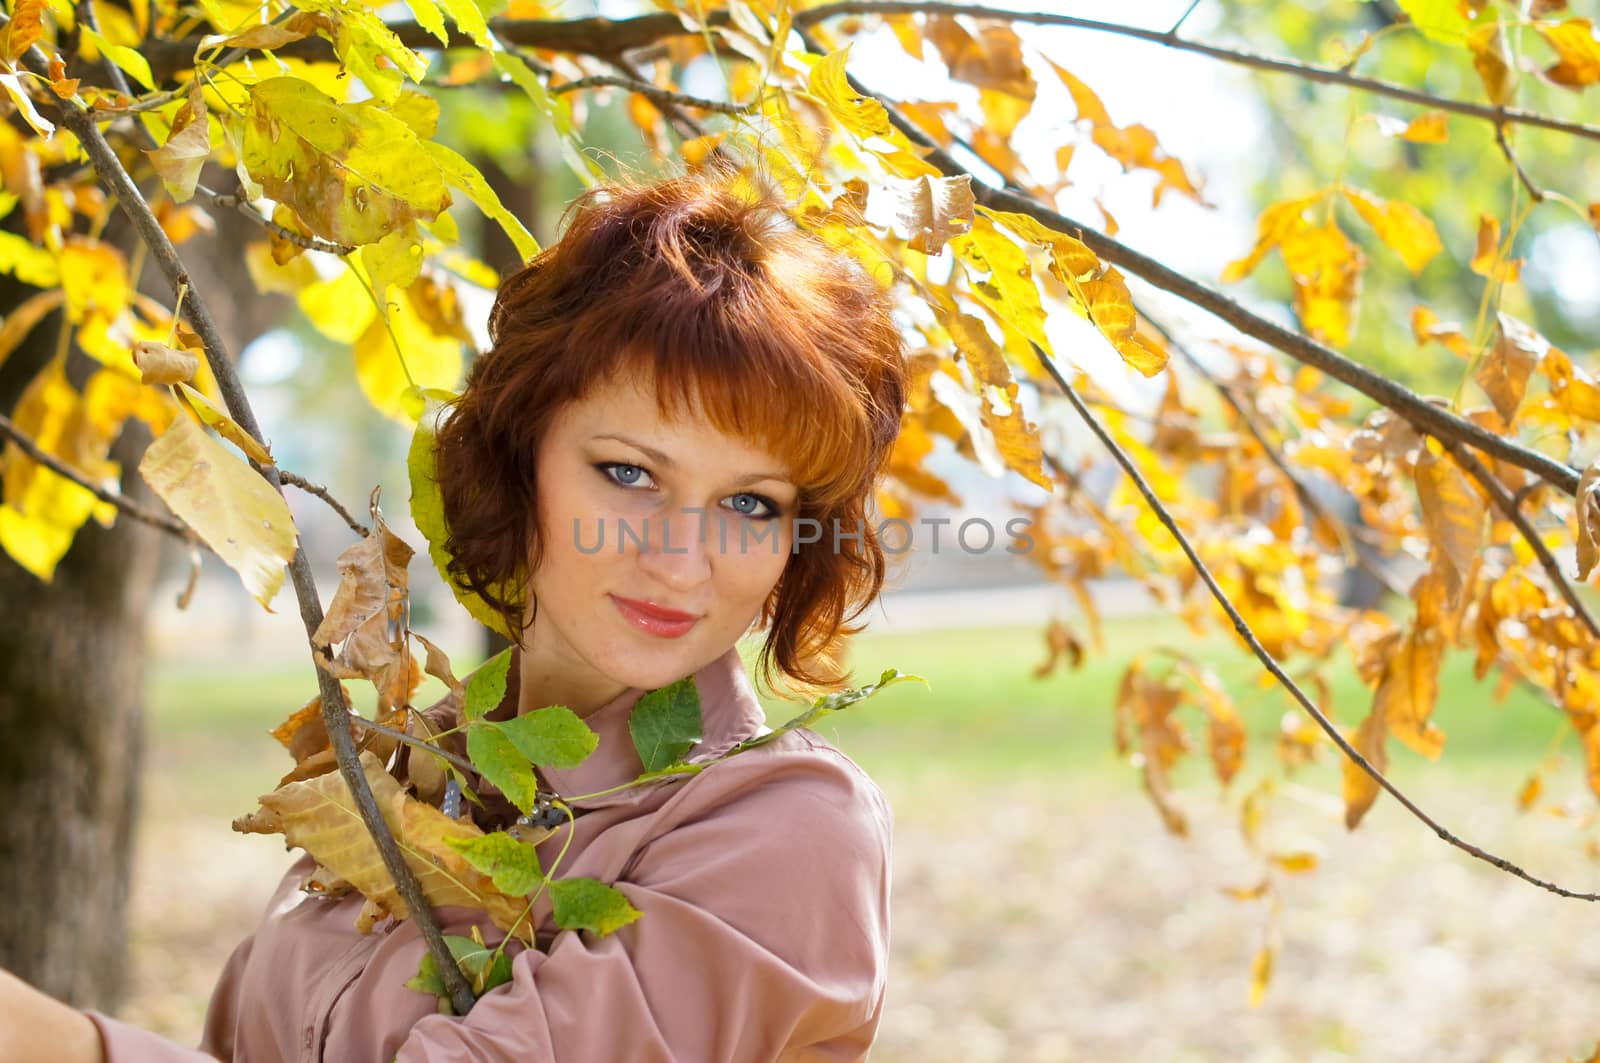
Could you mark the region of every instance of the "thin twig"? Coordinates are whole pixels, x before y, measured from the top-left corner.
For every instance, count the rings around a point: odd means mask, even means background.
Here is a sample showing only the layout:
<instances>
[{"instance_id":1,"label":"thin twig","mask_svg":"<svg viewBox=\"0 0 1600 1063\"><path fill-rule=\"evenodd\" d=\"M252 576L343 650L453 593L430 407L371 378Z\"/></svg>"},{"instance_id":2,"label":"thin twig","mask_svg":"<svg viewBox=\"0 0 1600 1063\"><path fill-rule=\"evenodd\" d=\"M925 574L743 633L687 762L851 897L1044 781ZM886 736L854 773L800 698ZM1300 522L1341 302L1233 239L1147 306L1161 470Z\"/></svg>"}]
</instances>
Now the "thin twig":
<instances>
[{"instance_id":1,"label":"thin twig","mask_svg":"<svg viewBox=\"0 0 1600 1063\"><path fill-rule=\"evenodd\" d=\"M355 246L336 243L317 237L296 232L261 214L242 196L229 193L220 193L197 183L196 189L210 199L218 208L235 210L255 224L275 234L281 238L305 250L319 251L340 256L348 255L357 250Z\"/></svg>"},{"instance_id":2,"label":"thin twig","mask_svg":"<svg viewBox=\"0 0 1600 1063\"><path fill-rule=\"evenodd\" d=\"M1269 671L1347 757L1443 841L1518 878L1563 897L1600 902L1600 893L1578 892L1534 876L1512 862L1459 838L1432 818L1362 755L1284 670L1272 654L1264 648L1141 473L1137 465L1096 420L1070 383L1063 377L1048 354L1034 345L1037 356L1078 414L1131 479L1161 523L1175 539L1191 565L1232 622L1236 632Z\"/></svg>"},{"instance_id":3,"label":"thin twig","mask_svg":"<svg viewBox=\"0 0 1600 1063\"><path fill-rule=\"evenodd\" d=\"M1202 0L1192 0L1188 6L1166 33L1169 42L1176 38L1185 22L1199 5Z\"/></svg>"},{"instance_id":4,"label":"thin twig","mask_svg":"<svg viewBox=\"0 0 1600 1063\"><path fill-rule=\"evenodd\" d=\"M1506 123L1535 126L1600 141L1600 127L1566 121L1535 112L1442 97L1382 80L1351 74L1344 70L1257 54L1175 37L1171 32L1058 14L996 8L978 4L943 3L936 0L843 0L793 13L793 26L798 30L827 19L848 15L917 13L961 15L984 20L1067 27L1122 36L1198 54L1232 64L1295 76L1304 80L1339 85L1496 123Z\"/></svg>"},{"instance_id":5,"label":"thin twig","mask_svg":"<svg viewBox=\"0 0 1600 1063\"><path fill-rule=\"evenodd\" d=\"M1532 180L1519 161L1509 142L1504 124L1495 123L1495 139L1502 152L1512 167L1517 177L1535 203L1543 202L1547 197L1545 191Z\"/></svg>"},{"instance_id":6,"label":"thin twig","mask_svg":"<svg viewBox=\"0 0 1600 1063\"><path fill-rule=\"evenodd\" d=\"M131 518L166 532L191 545L199 542L188 526L176 519L145 509L120 492L110 490L93 482L84 474L43 449L4 415L0 415L0 434L8 437L30 458L53 472L93 493L98 499L111 504Z\"/></svg>"},{"instance_id":7,"label":"thin twig","mask_svg":"<svg viewBox=\"0 0 1600 1063\"><path fill-rule=\"evenodd\" d=\"M1421 431L1454 438L1528 471L1573 495L1580 471L1495 434L1424 399L1407 388L1316 341L1259 316L1232 299L1131 248L1028 197L973 181L971 185L975 200L987 208L1026 214L1049 228L1073 234L1100 257L1214 315L1242 332L1328 374L1405 417ZM870 90L847 72L847 81L855 91L883 103L890 121L915 143L929 150L925 160L950 177L972 174L900 112L894 102ZM795 29L812 52L826 52L813 35Z\"/></svg>"},{"instance_id":8,"label":"thin twig","mask_svg":"<svg viewBox=\"0 0 1600 1063\"><path fill-rule=\"evenodd\" d=\"M337 513L355 533L364 538L370 535L370 529L356 520L346 507L337 500L326 487L312 483L301 475L279 468L281 482L295 486L319 498Z\"/></svg>"},{"instance_id":9,"label":"thin twig","mask_svg":"<svg viewBox=\"0 0 1600 1063\"><path fill-rule=\"evenodd\" d=\"M477 770L469 760L447 751L425 740L367 718L357 713L350 713L351 723L371 731L385 735L409 746L423 750L432 755L438 756L465 773L475 774Z\"/></svg>"},{"instance_id":10,"label":"thin twig","mask_svg":"<svg viewBox=\"0 0 1600 1063\"><path fill-rule=\"evenodd\" d=\"M1515 527L1535 554L1555 588L1594 638L1600 639L1600 626L1585 607L1541 536L1518 506L1504 484L1472 452L1452 441L1440 438L1441 443L1459 465L1481 485L1495 504Z\"/></svg>"},{"instance_id":11,"label":"thin twig","mask_svg":"<svg viewBox=\"0 0 1600 1063\"><path fill-rule=\"evenodd\" d=\"M99 179L134 225L175 292L187 288L184 312L204 346L206 356L232 419L260 443L264 438L207 303L193 285L178 253L94 119L77 100L57 101L63 123L75 135L94 166ZM476 999L444 940L427 900L403 856L373 796L346 723L349 715L340 683L319 664L315 667L325 721L340 771L389 873L435 963L458 1015L468 1013ZM301 539L288 566L308 640L322 622L323 611L305 546ZM48 58L35 45L28 53L29 66L42 76L48 69ZM254 466L276 490L283 490L275 465Z\"/></svg>"},{"instance_id":12,"label":"thin twig","mask_svg":"<svg viewBox=\"0 0 1600 1063\"><path fill-rule=\"evenodd\" d=\"M647 82L620 76L599 74L549 86L549 90L554 93L562 93L595 87L619 87L642 95L656 103L678 105L730 115L740 115L750 113L752 106L708 99L662 89Z\"/></svg>"}]
</instances>

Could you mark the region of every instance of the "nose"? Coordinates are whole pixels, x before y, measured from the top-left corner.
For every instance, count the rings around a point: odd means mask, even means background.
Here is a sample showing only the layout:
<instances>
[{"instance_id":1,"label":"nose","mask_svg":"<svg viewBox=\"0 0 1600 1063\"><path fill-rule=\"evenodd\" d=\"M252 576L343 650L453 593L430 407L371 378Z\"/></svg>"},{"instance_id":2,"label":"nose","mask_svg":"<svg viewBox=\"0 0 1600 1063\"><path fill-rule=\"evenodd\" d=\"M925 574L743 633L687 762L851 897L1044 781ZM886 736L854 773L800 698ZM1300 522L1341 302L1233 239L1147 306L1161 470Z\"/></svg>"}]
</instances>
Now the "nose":
<instances>
[{"instance_id":1,"label":"nose","mask_svg":"<svg viewBox=\"0 0 1600 1063\"><path fill-rule=\"evenodd\" d=\"M711 568L704 514L695 511L673 510L648 520L646 541L637 547L637 558L640 569L663 587L676 591L689 591L711 578Z\"/></svg>"}]
</instances>

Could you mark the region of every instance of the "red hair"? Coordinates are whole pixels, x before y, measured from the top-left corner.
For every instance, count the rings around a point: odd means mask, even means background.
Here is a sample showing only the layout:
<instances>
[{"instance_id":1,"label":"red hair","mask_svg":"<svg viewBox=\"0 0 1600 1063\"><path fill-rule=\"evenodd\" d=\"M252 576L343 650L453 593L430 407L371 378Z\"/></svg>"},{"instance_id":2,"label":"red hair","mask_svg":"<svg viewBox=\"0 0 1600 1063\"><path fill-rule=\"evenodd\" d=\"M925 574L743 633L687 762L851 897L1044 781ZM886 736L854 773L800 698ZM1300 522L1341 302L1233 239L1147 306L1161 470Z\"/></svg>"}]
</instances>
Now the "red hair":
<instances>
[{"instance_id":1,"label":"red hair","mask_svg":"<svg viewBox=\"0 0 1600 1063\"><path fill-rule=\"evenodd\" d=\"M512 631L522 630L528 567L539 563L536 457L554 413L615 374L655 380L661 416L674 420L697 401L718 430L758 443L786 462L800 493L797 517L816 519L825 533L792 554L759 619L768 634L760 656L760 678L771 689L774 667L799 687L836 687L848 677L837 666L838 645L865 625L847 626L879 594L885 575L885 554L866 518L866 506L898 434L907 385L903 340L891 314L892 298L856 262L793 223L777 193L747 174L708 170L651 181L618 177L584 191L568 206L565 235L501 284L489 321L491 348L472 364L464 389L438 431L436 460L447 524L451 575L502 613ZM862 538L832 537L834 526Z\"/></svg>"}]
</instances>

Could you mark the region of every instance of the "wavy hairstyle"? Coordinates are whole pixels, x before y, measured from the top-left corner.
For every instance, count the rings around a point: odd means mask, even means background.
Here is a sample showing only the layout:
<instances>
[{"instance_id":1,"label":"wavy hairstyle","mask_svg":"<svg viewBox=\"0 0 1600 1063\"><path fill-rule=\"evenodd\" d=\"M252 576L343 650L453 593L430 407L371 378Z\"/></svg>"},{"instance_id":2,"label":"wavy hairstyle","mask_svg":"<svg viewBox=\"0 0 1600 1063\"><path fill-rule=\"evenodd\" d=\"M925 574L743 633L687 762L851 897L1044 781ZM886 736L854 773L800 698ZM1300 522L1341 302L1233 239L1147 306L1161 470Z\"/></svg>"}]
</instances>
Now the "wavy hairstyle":
<instances>
[{"instance_id":1,"label":"wavy hairstyle","mask_svg":"<svg viewBox=\"0 0 1600 1063\"><path fill-rule=\"evenodd\" d=\"M836 662L841 641L866 625L847 625L875 599L885 579L885 555L865 510L899 431L907 386L903 341L891 314L891 296L854 261L794 223L772 186L749 174L709 169L655 180L618 177L586 190L567 207L565 234L501 284L489 321L491 348L472 363L465 387L437 432L436 468L442 491L451 575L504 616L511 631L524 630L526 575L542 558L535 461L552 415L616 373L654 379L661 416L675 420L696 401L720 431L757 442L786 462L799 491L798 517L816 519L823 529L864 530L859 540L828 535L793 552L759 617L766 639L759 660L760 679L772 690L774 668L800 687L836 687L848 677Z\"/></svg>"}]
</instances>

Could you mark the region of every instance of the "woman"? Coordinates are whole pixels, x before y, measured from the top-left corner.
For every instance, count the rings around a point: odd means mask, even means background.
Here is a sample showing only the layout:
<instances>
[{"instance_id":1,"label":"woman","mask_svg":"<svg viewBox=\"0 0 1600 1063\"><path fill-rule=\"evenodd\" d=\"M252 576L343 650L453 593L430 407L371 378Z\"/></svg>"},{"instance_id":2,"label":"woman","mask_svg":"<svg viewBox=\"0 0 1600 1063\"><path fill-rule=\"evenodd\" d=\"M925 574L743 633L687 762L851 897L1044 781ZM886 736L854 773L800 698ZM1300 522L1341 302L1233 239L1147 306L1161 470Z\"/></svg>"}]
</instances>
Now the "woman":
<instances>
[{"instance_id":1,"label":"woman","mask_svg":"<svg viewBox=\"0 0 1600 1063\"><path fill-rule=\"evenodd\" d=\"M791 223L774 197L740 176L697 174L648 183L621 180L580 195L564 237L503 284L491 316L492 350L478 359L439 433L436 454L455 574L522 631L502 715L560 703L583 715L602 741L578 768L544 772L546 785L567 797L609 789L641 771L626 722L641 694L693 674L701 699L705 733L690 759L712 758L762 728L762 714L734 644L753 625L766 631L760 678L770 686L776 672L803 689L841 684L836 646L883 584L885 557L863 515L898 430L906 385L903 352L886 294L850 261ZM538 846L547 869L566 847L559 875L588 875L616 884L642 916L609 936L554 930L547 901L534 911L540 948L515 952L512 981L485 995L465 1018L437 1014L437 999L405 986L424 952L413 922L387 920L364 936L353 929L361 897L319 898L298 889L311 865L304 857L281 882L258 929L231 957L212 999L199 1053L95 1013L78 1012L6 976L0 980L0 1060L281 1060L751 1061L864 1058L879 1022L885 989L890 812L879 790L844 756L810 732L797 731L686 778L579 802L580 816ZM466 933L484 913L446 907L436 914L447 933ZM507 825L491 800L478 820L487 830ZM822 534L795 535L798 518Z\"/></svg>"}]
</instances>

